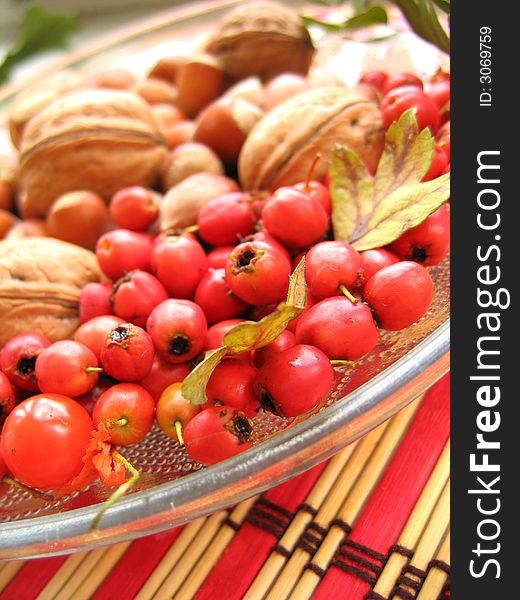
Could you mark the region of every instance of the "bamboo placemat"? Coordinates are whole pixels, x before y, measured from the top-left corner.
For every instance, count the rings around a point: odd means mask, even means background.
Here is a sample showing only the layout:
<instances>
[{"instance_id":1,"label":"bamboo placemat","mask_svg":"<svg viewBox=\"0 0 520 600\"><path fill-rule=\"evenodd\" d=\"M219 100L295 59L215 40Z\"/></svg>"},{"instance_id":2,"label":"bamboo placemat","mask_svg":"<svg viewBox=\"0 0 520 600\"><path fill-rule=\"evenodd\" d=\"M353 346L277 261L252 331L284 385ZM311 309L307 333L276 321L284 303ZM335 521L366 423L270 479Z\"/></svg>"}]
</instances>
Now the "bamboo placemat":
<instances>
[{"instance_id":1,"label":"bamboo placemat","mask_svg":"<svg viewBox=\"0 0 520 600\"><path fill-rule=\"evenodd\" d=\"M341 598L348 600L447 600L450 596L449 476L449 380L447 375L422 398L329 460L286 483L226 511L221 511L169 532L74 555L0 564L0 600L131 600L165 600L172 598L183 600L292 600Z\"/></svg>"}]
</instances>

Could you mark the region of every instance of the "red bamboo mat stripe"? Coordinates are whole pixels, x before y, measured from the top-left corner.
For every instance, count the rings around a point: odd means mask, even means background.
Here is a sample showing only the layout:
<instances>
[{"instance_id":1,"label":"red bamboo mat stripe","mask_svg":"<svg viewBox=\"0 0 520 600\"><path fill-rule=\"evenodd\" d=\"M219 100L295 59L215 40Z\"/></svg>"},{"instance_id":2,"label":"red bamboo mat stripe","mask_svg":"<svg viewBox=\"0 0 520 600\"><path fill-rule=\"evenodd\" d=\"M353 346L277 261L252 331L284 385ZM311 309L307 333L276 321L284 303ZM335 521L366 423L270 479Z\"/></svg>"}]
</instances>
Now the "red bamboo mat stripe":
<instances>
[{"instance_id":1,"label":"red bamboo mat stripe","mask_svg":"<svg viewBox=\"0 0 520 600\"><path fill-rule=\"evenodd\" d=\"M332 562L322 573L323 578L314 592L310 589L307 596L322 600L335 597L356 600L366 598L372 588L364 573L375 577L404 526L435 466L449 435L449 380L446 376L428 392L390 460L386 456L383 474L372 490L349 534L344 537ZM246 517L235 524L224 518L213 539L227 527L230 533L205 579L197 580L197 563L187 572L185 582L196 577L191 594L183 593L184 585L172 596L181 600L188 598L199 600L241 599L277 543L281 535L313 489L325 467L325 463L269 491L243 512ZM80 595L68 580L63 582L59 598L92 598L96 600L133 600L151 576L160 572L158 567L165 568L163 557L175 546L182 527L165 533L146 537L131 543L109 572L91 586L90 596ZM0 566L0 600L35 600L46 588L51 579L59 576L67 556L26 561L18 572L8 563ZM438 566L432 576L426 577L424 598L447 600L449 596L449 571L439 572ZM444 546L437 558L450 561ZM144 597L165 600L153 590ZM353 565L357 569L345 570L338 563ZM190 552L197 541L195 537L185 551ZM433 548L431 560L438 556ZM86 553L83 562L93 553ZM203 552L199 560L206 560Z\"/></svg>"},{"instance_id":2,"label":"red bamboo mat stripe","mask_svg":"<svg viewBox=\"0 0 520 600\"><path fill-rule=\"evenodd\" d=\"M447 441L449 432L449 376L445 376L429 390L415 418L413 427L408 431L379 484L346 540L351 543L342 547L343 555L337 555L328 571L313 597L316 600L325 600L341 593L344 589L349 589L349 600L361 600L371 589L369 578L376 578L384 561L378 557L367 555L363 548L386 557L391 547L396 541Z\"/></svg>"}]
</instances>

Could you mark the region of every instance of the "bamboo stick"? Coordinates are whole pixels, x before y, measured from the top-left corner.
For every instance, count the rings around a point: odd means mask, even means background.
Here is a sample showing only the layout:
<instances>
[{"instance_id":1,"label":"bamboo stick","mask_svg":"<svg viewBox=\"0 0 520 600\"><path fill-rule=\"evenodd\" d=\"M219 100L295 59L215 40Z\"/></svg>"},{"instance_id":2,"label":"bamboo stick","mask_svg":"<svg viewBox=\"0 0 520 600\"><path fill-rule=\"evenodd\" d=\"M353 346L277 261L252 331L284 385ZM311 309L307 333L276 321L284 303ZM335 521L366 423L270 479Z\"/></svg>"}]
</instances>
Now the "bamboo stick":
<instances>
[{"instance_id":1,"label":"bamboo stick","mask_svg":"<svg viewBox=\"0 0 520 600\"><path fill-rule=\"evenodd\" d=\"M136 596L134 600L148 600L152 598L165 579L172 568L180 559L206 521L207 517L201 517L185 526L161 560Z\"/></svg>"},{"instance_id":2,"label":"bamboo stick","mask_svg":"<svg viewBox=\"0 0 520 600\"><path fill-rule=\"evenodd\" d=\"M377 446L339 511L338 517L345 523L353 524L385 469L387 464L401 440L420 403L414 402L399 412L390 422ZM322 542L312 560L319 568L326 569L344 538L345 533L340 527L333 525ZM304 570L289 598L293 600L302 600L310 598L319 582L319 576L311 570ZM273 596L271 600L278 600L287 596Z\"/></svg>"},{"instance_id":3,"label":"bamboo stick","mask_svg":"<svg viewBox=\"0 0 520 600\"><path fill-rule=\"evenodd\" d=\"M342 450L331 459L319 477L306 499L306 504L318 511L327 497L336 480L340 477L341 473L352 454L358 442L355 442ZM243 600L252 600L256 598L262 598L278 575L286 562L287 558L277 552L272 552L256 576ZM298 511L290 523L279 541L279 545L292 552L298 540L308 524L312 519L312 515L305 511Z\"/></svg>"},{"instance_id":4,"label":"bamboo stick","mask_svg":"<svg viewBox=\"0 0 520 600\"><path fill-rule=\"evenodd\" d=\"M176 600L189 600L193 598L220 557L228 545L232 540L236 532L234 529L225 523L223 523L216 535L191 571L184 583L175 596ZM254 497L241 503L234 508L230 515L230 519L238 525L242 524L256 501L259 497Z\"/></svg>"},{"instance_id":5,"label":"bamboo stick","mask_svg":"<svg viewBox=\"0 0 520 600\"><path fill-rule=\"evenodd\" d=\"M56 596L82 562L90 553L86 552L80 552L69 556L59 568L39 595L38 594L37 600L50 600L56 597Z\"/></svg>"},{"instance_id":6,"label":"bamboo stick","mask_svg":"<svg viewBox=\"0 0 520 600\"><path fill-rule=\"evenodd\" d=\"M429 571L417 598L417 600L438 600L443 588L449 577L448 573L437 567L433 566ZM450 565L450 533L448 529L443 543L437 554L436 559Z\"/></svg>"},{"instance_id":7,"label":"bamboo stick","mask_svg":"<svg viewBox=\"0 0 520 600\"><path fill-rule=\"evenodd\" d=\"M410 566L425 572L430 561L434 557L438 550L449 524L450 514L450 486L448 481L435 507L419 541L413 556L410 561ZM407 572L406 576L419 584L422 583L421 578L414 574ZM401 583L399 588L409 593L413 593L414 589L405 583Z\"/></svg>"},{"instance_id":8,"label":"bamboo stick","mask_svg":"<svg viewBox=\"0 0 520 600\"><path fill-rule=\"evenodd\" d=\"M417 543L444 488L449 476L450 462L450 441L448 440L438 461L432 472L397 541L397 545L413 550ZM394 551L389 557L374 587L373 591L386 598L389 596L396 580L399 576L403 567L409 559L405 556Z\"/></svg>"},{"instance_id":9,"label":"bamboo stick","mask_svg":"<svg viewBox=\"0 0 520 600\"><path fill-rule=\"evenodd\" d=\"M162 600L173 597L191 571L221 526L222 522L229 514L225 511L218 511L207 518L205 522L193 540L174 566L167 575L165 579L153 596L154 600Z\"/></svg>"},{"instance_id":10,"label":"bamboo stick","mask_svg":"<svg viewBox=\"0 0 520 600\"><path fill-rule=\"evenodd\" d=\"M97 563L88 576L78 587L70 597L74 597L74 600L88 600L103 582L130 546L132 542L126 542L113 545L108 548L102 559ZM67 590L62 591L69 591L67 585Z\"/></svg>"},{"instance_id":11,"label":"bamboo stick","mask_svg":"<svg viewBox=\"0 0 520 600\"><path fill-rule=\"evenodd\" d=\"M10 562L7 562L0 565L0 592L2 592L12 580L24 565L26 561L14 561Z\"/></svg>"},{"instance_id":12,"label":"bamboo stick","mask_svg":"<svg viewBox=\"0 0 520 600\"><path fill-rule=\"evenodd\" d=\"M330 490L325 501L314 518L314 522L320 526L326 528L337 513L345 499L363 470L375 448L380 441L389 423L385 423L361 439L337 481ZM297 546L277 578L275 574L271 582L272 586L267 598L271 600L286 598L297 581L310 555L302 549Z\"/></svg>"},{"instance_id":13,"label":"bamboo stick","mask_svg":"<svg viewBox=\"0 0 520 600\"><path fill-rule=\"evenodd\" d=\"M102 548L89 552L83 560L60 589L58 593L54 596L55 600L69 600L75 597L75 592L81 584L90 574L99 561L101 561L109 550L106 546Z\"/></svg>"}]
</instances>

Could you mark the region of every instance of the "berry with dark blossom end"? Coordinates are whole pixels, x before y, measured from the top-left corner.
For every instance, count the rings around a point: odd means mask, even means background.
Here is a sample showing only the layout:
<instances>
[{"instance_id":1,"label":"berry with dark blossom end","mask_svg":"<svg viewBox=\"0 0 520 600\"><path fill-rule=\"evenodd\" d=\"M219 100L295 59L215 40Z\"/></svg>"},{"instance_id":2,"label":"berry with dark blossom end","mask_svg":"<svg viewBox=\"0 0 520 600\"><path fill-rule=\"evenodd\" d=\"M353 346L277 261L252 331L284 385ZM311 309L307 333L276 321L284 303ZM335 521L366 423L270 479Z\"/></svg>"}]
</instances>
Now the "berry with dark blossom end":
<instances>
[{"instance_id":1,"label":"berry with dark blossom end","mask_svg":"<svg viewBox=\"0 0 520 600\"><path fill-rule=\"evenodd\" d=\"M226 265L226 281L233 293L245 302L254 306L258 306L282 301L287 294L291 264L289 260L280 250L264 242L253 241L243 243L237 246L229 256Z\"/></svg>"},{"instance_id":2,"label":"berry with dark blossom end","mask_svg":"<svg viewBox=\"0 0 520 600\"><path fill-rule=\"evenodd\" d=\"M124 382L132 382L141 380L150 372L154 355L154 348L151 337L144 329L130 323L114 326L106 338L100 354L101 363L105 372L116 380Z\"/></svg>"},{"instance_id":3,"label":"berry with dark blossom end","mask_svg":"<svg viewBox=\"0 0 520 600\"><path fill-rule=\"evenodd\" d=\"M50 340L40 334L33 333L29 334L20 334L10 339L3 347L0 351L0 370L5 373L12 385L22 390L32 392L39 391L35 370L35 365L37 357L43 350L51 345Z\"/></svg>"},{"instance_id":4,"label":"berry with dark blossom end","mask_svg":"<svg viewBox=\"0 0 520 600\"><path fill-rule=\"evenodd\" d=\"M277 354L267 361L259 370L254 384L256 397L262 408L279 416L292 417L303 414L317 407L326 397L332 385L334 378L334 370L327 356L319 349L313 346L304 344L297 344Z\"/></svg>"},{"instance_id":5,"label":"berry with dark blossom end","mask_svg":"<svg viewBox=\"0 0 520 600\"><path fill-rule=\"evenodd\" d=\"M443 205L423 221L420 225L408 230L397 240L391 244L390 249L399 257L404 260L417 262L425 266L430 266L438 264L444 259L448 252L450 245L450 214L445 205Z\"/></svg>"},{"instance_id":6,"label":"berry with dark blossom end","mask_svg":"<svg viewBox=\"0 0 520 600\"><path fill-rule=\"evenodd\" d=\"M209 407L196 414L188 423L184 429L183 436L187 452L193 460L204 465L211 465L236 455L250 448L254 438L253 423L244 413L232 407L225 406Z\"/></svg>"},{"instance_id":7,"label":"berry with dark blossom end","mask_svg":"<svg viewBox=\"0 0 520 600\"><path fill-rule=\"evenodd\" d=\"M165 361L172 363L186 362L198 355L204 348L206 342L207 328L207 321L203 311L199 306L190 300L176 299L168 299L157 306L148 317L147 324L147 330L151 337L156 350Z\"/></svg>"}]
</instances>

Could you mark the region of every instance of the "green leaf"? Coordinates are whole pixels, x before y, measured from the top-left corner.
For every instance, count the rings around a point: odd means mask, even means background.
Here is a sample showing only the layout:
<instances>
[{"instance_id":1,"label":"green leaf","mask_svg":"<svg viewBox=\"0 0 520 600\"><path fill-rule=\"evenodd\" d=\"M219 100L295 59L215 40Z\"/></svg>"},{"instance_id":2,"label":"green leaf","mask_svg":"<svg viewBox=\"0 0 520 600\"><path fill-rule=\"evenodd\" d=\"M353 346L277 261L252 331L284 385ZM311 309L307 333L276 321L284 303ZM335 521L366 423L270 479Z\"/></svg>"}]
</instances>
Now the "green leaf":
<instances>
[{"instance_id":1,"label":"green leaf","mask_svg":"<svg viewBox=\"0 0 520 600\"><path fill-rule=\"evenodd\" d=\"M361 251L383 246L392 242L398 238L408 229L418 225L430 214L442 205L449 198L449 183L450 175L447 173L436 179L410 186L400 188L387 197L369 223L367 233L355 241L354 245L357 250Z\"/></svg>"},{"instance_id":2,"label":"green leaf","mask_svg":"<svg viewBox=\"0 0 520 600\"><path fill-rule=\"evenodd\" d=\"M373 6L363 12L356 13L353 17L349 18L337 23L324 21L308 16L302 15L301 17L305 24L310 25L316 25L328 31L338 32L343 31L352 31L378 24L387 24L388 18L385 9L380 6Z\"/></svg>"},{"instance_id":3,"label":"green leaf","mask_svg":"<svg viewBox=\"0 0 520 600\"><path fill-rule=\"evenodd\" d=\"M228 351L228 347L225 346L209 351L206 355L203 361L198 364L187 376L182 383L181 390L182 395L193 404L204 404L208 401L205 390L208 382L211 375Z\"/></svg>"},{"instance_id":4,"label":"green leaf","mask_svg":"<svg viewBox=\"0 0 520 600\"><path fill-rule=\"evenodd\" d=\"M450 40L448 35L440 23L438 18L436 9L432 0L391 0L394 4L398 6L407 20L414 32L425 40L435 45L446 53L450 53Z\"/></svg>"},{"instance_id":5,"label":"green leaf","mask_svg":"<svg viewBox=\"0 0 520 600\"><path fill-rule=\"evenodd\" d=\"M67 12L49 12L37 5L30 5L25 13L22 25L22 34L20 39L14 47L8 52L0 63L0 83L6 81L13 67L26 58L43 50L65 46L71 33L77 28L75 16Z\"/></svg>"},{"instance_id":6,"label":"green leaf","mask_svg":"<svg viewBox=\"0 0 520 600\"><path fill-rule=\"evenodd\" d=\"M369 174L361 160L353 150L339 145L334 150L330 168L332 207L332 221L335 239L348 241L359 251L383 246L397 239L404 231L419 224L449 198L449 173L428 183L421 181L428 170L432 160L434 140L428 128L418 131L414 108L404 112L398 121L392 124L386 133L384 149L375 176Z\"/></svg>"}]
</instances>

